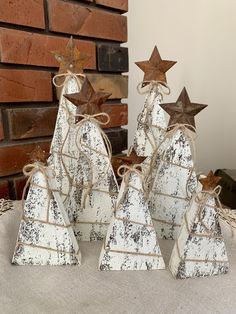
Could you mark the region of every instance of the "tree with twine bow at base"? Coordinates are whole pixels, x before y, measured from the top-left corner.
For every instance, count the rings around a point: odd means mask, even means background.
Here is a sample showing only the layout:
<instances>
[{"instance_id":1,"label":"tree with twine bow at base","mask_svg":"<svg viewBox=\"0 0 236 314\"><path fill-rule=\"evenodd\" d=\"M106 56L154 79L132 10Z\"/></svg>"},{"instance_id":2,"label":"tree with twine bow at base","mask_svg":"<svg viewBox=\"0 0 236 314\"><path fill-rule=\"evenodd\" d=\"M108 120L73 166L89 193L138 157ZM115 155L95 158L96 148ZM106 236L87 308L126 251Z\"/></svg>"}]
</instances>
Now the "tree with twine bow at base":
<instances>
[{"instance_id":1,"label":"tree with twine bow at base","mask_svg":"<svg viewBox=\"0 0 236 314\"><path fill-rule=\"evenodd\" d=\"M29 191L24 205L18 236L14 253L12 263L19 265L81 265L81 256L79 247L60 197L59 193L57 190L53 171L43 163L46 161L45 154L39 147L34 152L34 163L26 165L23 169L23 174L29 177L24 190L22 201L23 202L26 189L29 185Z\"/></svg>"},{"instance_id":2,"label":"tree with twine bow at base","mask_svg":"<svg viewBox=\"0 0 236 314\"><path fill-rule=\"evenodd\" d=\"M176 62L172 61L162 60L156 46L155 45L150 59L146 61L136 62L136 64L144 73L144 80L138 85L137 89L140 94L146 94L146 97L144 107L138 118L138 123L137 130L135 134L133 146L138 156L152 156L153 153L163 139L165 134L167 125L163 109L159 106L163 98L163 94L169 94L171 89L167 86L166 73ZM165 92L164 87L167 91Z\"/></svg>"},{"instance_id":3,"label":"tree with twine bow at base","mask_svg":"<svg viewBox=\"0 0 236 314\"><path fill-rule=\"evenodd\" d=\"M67 208L68 213L72 212L75 205L77 209L73 216L74 230L75 234L78 240L87 241L101 240L105 237L108 225L112 216L113 211L118 192L118 186L111 164L111 156L112 152L111 145L101 126L109 123L110 118L107 114L101 112L101 106L111 94L103 92L95 92L90 82L85 78L81 91L77 94L63 95L77 107L77 122L75 126L76 136L75 142L78 152L77 159L76 176L71 177L73 188L69 196L69 202Z\"/></svg>"},{"instance_id":4,"label":"tree with twine bow at base","mask_svg":"<svg viewBox=\"0 0 236 314\"><path fill-rule=\"evenodd\" d=\"M160 163L155 173L156 175L153 180L152 171L155 166L150 165L149 174L147 179L149 187L149 203L151 211L158 237L168 239L176 239L182 222L183 216L191 198L192 193L197 189L197 180L194 165L195 147L193 135L193 130L195 133L195 125L194 116L207 106L205 105L191 103L185 88L184 88L176 103L164 104L159 105L170 115L168 131L162 143L155 153L153 159L153 164L157 161L155 155L160 154Z\"/></svg>"},{"instance_id":5,"label":"tree with twine bow at base","mask_svg":"<svg viewBox=\"0 0 236 314\"><path fill-rule=\"evenodd\" d=\"M156 234L148 207L144 184L144 178L139 165L135 164L130 166L122 165L118 170L118 174L123 178L114 214L109 226L105 242L100 254L99 265L99 270L147 270L164 269L165 265L162 256ZM132 157L119 158L126 163L129 162L142 162L139 157L134 158L134 152L132 152Z\"/></svg>"},{"instance_id":6,"label":"tree with twine bow at base","mask_svg":"<svg viewBox=\"0 0 236 314\"><path fill-rule=\"evenodd\" d=\"M53 78L53 82L57 89L59 99L59 106L57 118L53 137L50 150L50 156L48 160L48 165L54 170L56 177L56 183L63 202L66 207L69 200L68 196L72 187L70 179L75 173L78 152L75 143L75 130L74 126L75 122L76 108L72 103L62 96L65 94L75 93L80 91L85 76L83 73L83 69L89 57L82 54L75 45L71 37L65 49L61 51L52 52L60 64L59 73ZM75 206L74 211L77 210ZM70 176L67 175L68 172Z\"/></svg>"},{"instance_id":7,"label":"tree with twine bow at base","mask_svg":"<svg viewBox=\"0 0 236 314\"><path fill-rule=\"evenodd\" d=\"M222 274L228 273L229 265L226 249L219 222L220 217L232 226L231 222L232 218L228 214L226 210L222 208L218 195L219 196L221 189L217 184L221 178L214 176L212 170L205 179L200 179L203 190L193 195L192 202L184 216L184 221L179 235L174 246L170 260L169 266L173 276L179 279L183 279L193 277L198 277ZM234 219L234 228L235 226L235 217Z\"/></svg>"}]
</instances>

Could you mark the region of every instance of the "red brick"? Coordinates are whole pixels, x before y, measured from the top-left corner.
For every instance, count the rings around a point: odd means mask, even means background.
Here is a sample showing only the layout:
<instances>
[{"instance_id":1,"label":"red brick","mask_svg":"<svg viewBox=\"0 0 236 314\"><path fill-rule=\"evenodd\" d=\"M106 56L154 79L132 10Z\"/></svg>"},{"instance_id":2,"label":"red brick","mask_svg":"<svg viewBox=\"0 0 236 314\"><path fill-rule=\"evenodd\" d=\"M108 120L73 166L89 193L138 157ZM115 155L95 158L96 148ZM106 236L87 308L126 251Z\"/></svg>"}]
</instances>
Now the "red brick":
<instances>
[{"instance_id":1,"label":"red brick","mask_svg":"<svg viewBox=\"0 0 236 314\"><path fill-rule=\"evenodd\" d=\"M117 14L110 13L102 10L99 10L73 3L70 3L58 0L52 0L48 2L49 6L49 26L51 31L64 33L75 34L83 36L93 37L103 39L108 39L123 42L127 41L127 17Z\"/></svg>"},{"instance_id":2,"label":"red brick","mask_svg":"<svg viewBox=\"0 0 236 314\"><path fill-rule=\"evenodd\" d=\"M1 142L4 138L3 122L2 115L2 110L0 110L0 140Z\"/></svg>"},{"instance_id":3,"label":"red brick","mask_svg":"<svg viewBox=\"0 0 236 314\"><path fill-rule=\"evenodd\" d=\"M41 142L26 144L22 144L11 146L1 146L0 149L0 176L6 176L14 174L21 173L23 166L30 161L30 156L31 152L35 149L36 145L40 145L44 150L48 152L50 147L50 141L44 141L46 142Z\"/></svg>"},{"instance_id":4,"label":"red brick","mask_svg":"<svg viewBox=\"0 0 236 314\"><path fill-rule=\"evenodd\" d=\"M2 22L20 25L28 26L42 29L45 27L44 12L44 0L2 0L0 6L0 21Z\"/></svg>"},{"instance_id":5,"label":"red brick","mask_svg":"<svg viewBox=\"0 0 236 314\"><path fill-rule=\"evenodd\" d=\"M1 62L6 63L29 65L43 66L48 67L57 67L58 63L55 59L51 52L52 51L59 50L68 43L68 38L64 38L60 37L43 35L35 33L27 32L23 31L0 28L0 54ZM95 43L87 41L75 40L76 45L77 44L80 51L87 54L91 56L86 68L89 69L96 69L96 50Z\"/></svg>"},{"instance_id":6,"label":"red brick","mask_svg":"<svg viewBox=\"0 0 236 314\"><path fill-rule=\"evenodd\" d=\"M95 90L100 90L105 91L112 94L109 99L118 99L127 98L128 96L128 76L123 75L103 74L88 74L87 76L90 81L92 84Z\"/></svg>"},{"instance_id":7,"label":"red brick","mask_svg":"<svg viewBox=\"0 0 236 314\"><path fill-rule=\"evenodd\" d=\"M7 110L10 132L10 139L16 140L17 139L21 139L53 135L57 113L57 107L45 107L43 108L33 108L15 109L11 109ZM128 106L125 104L121 104L105 104L101 107L103 111L109 114L110 118L110 123L103 128L105 128L122 126L128 124Z\"/></svg>"},{"instance_id":8,"label":"red brick","mask_svg":"<svg viewBox=\"0 0 236 314\"><path fill-rule=\"evenodd\" d=\"M0 183L0 198L9 198L9 188L8 181L4 180L1 180Z\"/></svg>"},{"instance_id":9,"label":"red brick","mask_svg":"<svg viewBox=\"0 0 236 314\"><path fill-rule=\"evenodd\" d=\"M98 4L104 6L109 7L120 10L124 12L127 12L128 10L128 0L95 0L96 4Z\"/></svg>"},{"instance_id":10,"label":"red brick","mask_svg":"<svg viewBox=\"0 0 236 314\"><path fill-rule=\"evenodd\" d=\"M34 108L12 109L7 110L9 124L10 134L10 139L21 139L48 136L52 135L55 125L58 107L52 107Z\"/></svg>"},{"instance_id":11,"label":"red brick","mask_svg":"<svg viewBox=\"0 0 236 314\"><path fill-rule=\"evenodd\" d=\"M20 70L0 69L0 91L1 89L0 98L0 102L17 102L40 101L52 101L52 94L51 73L46 72L42 71L24 70Z\"/></svg>"},{"instance_id":12,"label":"red brick","mask_svg":"<svg viewBox=\"0 0 236 314\"><path fill-rule=\"evenodd\" d=\"M28 179L23 176L19 177L18 176L15 180L14 178L14 185L16 197L16 199L20 200L22 198L22 194L27 180Z\"/></svg>"}]
</instances>

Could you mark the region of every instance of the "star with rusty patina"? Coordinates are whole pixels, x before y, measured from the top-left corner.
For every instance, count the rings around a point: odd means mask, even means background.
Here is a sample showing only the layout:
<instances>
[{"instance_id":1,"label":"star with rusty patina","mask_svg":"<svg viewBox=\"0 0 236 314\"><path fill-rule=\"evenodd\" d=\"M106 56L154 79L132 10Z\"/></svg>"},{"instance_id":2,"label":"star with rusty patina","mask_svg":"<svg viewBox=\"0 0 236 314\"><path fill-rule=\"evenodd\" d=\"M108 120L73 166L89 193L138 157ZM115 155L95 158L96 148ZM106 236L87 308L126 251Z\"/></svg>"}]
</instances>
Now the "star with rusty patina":
<instances>
[{"instance_id":1,"label":"star with rusty patina","mask_svg":"<svg viewBox=\"0 0 236 314\"><path fill-rule=\"evenodd\" d=\"M194 131L195 127L195 119L194 117L203 109L208 106L203 104L193 103L191 102L186 89L184 87L176 103L170 103L160 104L160 105L170 116L170 118L168 126L172 126L176 124L186 124L186 125L190 130ZM193 128L190 127L192 126Z\"/></svg>"},{"instance_id":2,"label":"star with rusty patina","mask_svg":"<svg viewBox=\"0 0 236 314\"><path fill-rule=\"evenodd\" d=\"M88 61L91 57L91 56L81 53L78 49L74 42L72 37L71 37L67 45L63 50L57 51L53 51L52 53L60 65L58 74L59 73L66 73L69 71L73 73L78 73L76 74L82 73Z\"/></svg>"},{"instance_id":3,"label":"star with rusty patina","mask_svg":"<svg viewBox=\"0 0 236 314\"><path fill-rule=\"evenodd\" d=\"M215 176L213 172L214 171L210 171L207 176L207 177L200 179L199 180L203 187L202 186L202 190L206 191L210 191L215 189L215 188L218 184L222 178L223 177Z\"/></svg>"},{"instance_id":4,"label":"star with rusty patina","mask_svg":"<svg viewBox=\"0 0 236 314\"><path fill-rule=\"evenodd\" d=\"M165 83L167 83L166 74L166 73L176 62L174 61L162 60L159 52L156 46L155 46L153 50L152 54L149 60L137 62L135 63L144 73L144 77L143 81L157 81ZM143 85L146 85L150 83L147 83Z\"/></svg>"},{"instance_id":5,"label":"star with rusty patina","mask_svg":"<svg viewBox=\"0 0 236 314\"><path fill-rule=\"evenodd\" d=\"M112 162L113 168L115 173L117 173L118 168L123 165L125 164L128 165L138 165L142 163L146 158L147 157L138 156L133 148L129 155L125 156L120 156L114 157L112 158Z\"/></svg>"},{"instance_id":6,"label":"star with rusty patina","mask_svg":"<svg viewBox=\"0 0 236 314\"><path fill-rule=\"evenodd\" d=\"M85 79L80 92L71 94L64 95L65 99L66 98L74 104L77 108L77 114L84 115L93 115L102 112L101 107L105 102L111 95L112 94L100 91L95 92L90 82L86 77ZM76 118L76 122L80 120L80 118Z\"/></svg>"},{"instance_id":7,"label":"star with rusty patina","mask_svg":"<svg viewBox=\"0 0 236 314\"><path fill-rule=\"evenodd\" d=\"M42 146L37 145L30 154L30 160L33 162L40 161L38 162L46 163L47 160L49 156L49 153L48 153L44 150L40 147Z\"/></svg>"}]
</instances>

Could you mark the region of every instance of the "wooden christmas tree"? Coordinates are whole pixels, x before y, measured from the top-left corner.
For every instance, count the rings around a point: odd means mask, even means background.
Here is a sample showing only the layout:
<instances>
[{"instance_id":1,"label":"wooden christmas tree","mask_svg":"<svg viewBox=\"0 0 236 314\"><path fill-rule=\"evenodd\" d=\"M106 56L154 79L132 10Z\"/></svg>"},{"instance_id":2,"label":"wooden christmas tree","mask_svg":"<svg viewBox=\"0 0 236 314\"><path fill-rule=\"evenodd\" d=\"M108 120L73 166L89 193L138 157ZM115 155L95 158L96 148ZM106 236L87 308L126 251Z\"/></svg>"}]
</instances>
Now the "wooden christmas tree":
<instances>
[{"instance_id":1,"label":"wooden christmas tree","mask_svg":"<svg viewBox=\"0 0 236 314\"><path fill-rule=\"evenodd\" d=\"M69 100L77 107L76 141L76 145L79 152L77 158L76 176L73 184L77 188L72 190L69 198L70 202L68 204L67 209L70 213L76 205L76 209L73 219L75 233L78 240L87 241L99 240L103 239L106 234L107 227L111 219L118 192L118 187L114 173L111 164L111 149L110 142L99 125L109 123L109 117L106 113L101 113L101 106L110 95L110 94L102 92L95 92L89 81L85 79L81 92L64 96Z\"/></svg>"},{"instance_id":2,"label":"wooden christmas tree","mask_svg":"<svg viewBox=\"0 0 236 314\"><path fill-rule=\"evenodd\" d=\"M143 175L136 165L127 167L121 165L119 172L123 167L126 172L122 175L123 179L118 198L115 212L109 226L105 242L100 255L99 264L100 270L145 270L164 269L165 266L157 239L156 234L149 211L147 202L145 196L145 192L143 184ZM133 153L131 159L133 160L134 155Z\"/></svg>"},{"instance_id":3,"label":"wooden christmas tree","mask_svg":"<svg viewBox=\"0 0 236 314\"><path fill-rule=\"evenodd\" d=\"M60 64L59 73L55 76L53 81L57 88L58 94L60 94L59 106L56 124L50 150L51 155L48 160L48 164L54 171L56 175L56 183L61 196L62 200L66 207L69 200L68 196L70 192L74 187L71 185L76 171L76 159L78 152L75 142L75 133L76 135L75 125L76 106L62 96L65 94L75 93L80 91L84 76L83 71L84 64L88 57L81 54L71 38L68 43L65 49L61 51L52 52ZM73 215L77 208L73 208L73 212L69 215Z\"/></svg>"},{"instance_id":4,"label":"wooden christmas tree","mask_svg":"<svg viewBox=\"0 0 236 314\"><path fill-rule=\"evenodd\" d=\"M25 202L16 245L12 262L18 265L80 265L81 261L81 256L77 242L59 194L56 190L56 185L53 172L50 168L45 166L43 162L43 152L38 149L38 153L37 161L24 167L24 174L30 176L28 181L30 184L29 191Z\"/></svg>"},{"instance_id":5,"label":"wooden christmas tree","mask_svg":"<svg viewBox=\"0 0 236 314\"><path fill-rule=\"evenodd\" d=\"M194 145L193 132L190 130L195 130L194 116L207 106L204 105L191 103L188 96L186 89L184 88L179 98L175 104L162 104L161 107L170 114L169 129L166 135L162 150L161 156L155 178L150 188L149 203L158 237L168 239L176 239L179 231L186 208L188 207L191 195L197 187L197 180L194 165L192 146Z\"/></svg>"},{"instance_id":6,"label":"wooden christmas tree","mask_svg":"<svg viewBox=\"0 0 236 314\"><path fill-rule=\"evenodd\" d=\"M163 96L163 85L169 90L168 85L167 87L166 73L176 62L172 61L162 60L160 56L159 52L156 45L149 60L145 61L137 62L136 63L141 69L144 73L144 79L141 85L149 87L147 89L145 103L144 107L138 118L138 123L137 130L135 134L134 142L134 146L136 153L140 156L151 156L155 150L163 140L166 130L167 125L163 109L160 106ZM141 94L144 92L140 92Z\"/></svg>"},{"instance_id":7,"label":"wooden christmas tree","mask_svg":"<svg viewBox=\"0 0 236 314\"><path fill-rule=\"evenodd\" d=\"M199 181L203 184L202 191L193 196L191 205L185 214L184 221L179 235L176 241L170 260L169 266L172 273L175 277L181 279L185 278L207 276L228 273L229 265L226 249L219 222L218 208L217 208L219 200L215 187L221 178L214 176L211 171L206 178Z\"/></svg>"}]
</instances>

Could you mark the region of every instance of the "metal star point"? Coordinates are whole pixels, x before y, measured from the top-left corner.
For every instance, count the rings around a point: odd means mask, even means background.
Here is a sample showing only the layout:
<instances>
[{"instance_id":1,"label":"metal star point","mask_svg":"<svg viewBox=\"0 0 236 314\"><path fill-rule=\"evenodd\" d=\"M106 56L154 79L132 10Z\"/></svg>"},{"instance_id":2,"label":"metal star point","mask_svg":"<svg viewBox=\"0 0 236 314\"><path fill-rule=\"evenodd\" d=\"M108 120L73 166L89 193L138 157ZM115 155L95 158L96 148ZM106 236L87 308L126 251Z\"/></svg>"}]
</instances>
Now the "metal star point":
<instances>
[{"instance_id":1,"label":"metal star point","mask_svg":"<svg viewBox=\"0 0 236 314\"><path fill-rule=\"evenodd\" d=\"M166 73L172 66L176 64L176 61L174 61L162 60L162 59L158 50L156 46L155 46L153 50L152 54L149 60L137 62L135 63L144 73L144 77L143 81L157 81L165 83L167 83L166 74ZM147 83L143 85L147 85L149 83Z\"/></svg>"},{"instance_id":2,"label":"metal star point","mask_svg":"<svg viewBox=\"0 0 236 314\"><path fill-rule=\"evenodd\" d=\"M110 93L102 92L101 91L95 92L90 82L86 77L85 79L80 92L78 93L68 94L63 96L66 98L74 104L77 108L77 114L81 114L82 115L86 114L89 115L93 115L102 112L101 107L105 102L111 95ZM80 120L81 119L76 119L76 122Z\"/></svg>"},{"instance_id":3,"label":"metal star point","mask_svg":"<svg viewBox=\"0 0 236 314\"><path fill-rule=\"evenodd\" d=\"M84 68L86 64L91 57L87 55L80 52L74 42L72 36L64 50L51 52L52 53L60 65L58 74L59 73L66 73L69 71L73 73L83 73Z\"/></svg>"},{"instance_id":4,"label":"metal star point","mask_svg":"<svg viewBox=\"0 0 236 314\"><path fill-rule=\"evenodd\" d=\"M38 161L44 163L46 163L47 157L48 159L49 154L44 151L38 144L30 154L30 158L32 162L34 162Z\"/></svg>"},{"instance_id":5,"label":"metal star point","mask_svg":"<svg viewBox=\"0 0 236 314\"><path fill-rule=\"evenodd\" d=\"M203 185L202 190L207 191L215 190L213 189L218 185L219 181L223 178L222 177L216 176L215 177L213 171L210 171L207 176L206 178L199 179L200 183Z\"/></svg>"},{"instance_id":6,"label":"metal star point","mask_svg":"<svg viewBox=\"0 0 236 314\"><path fill-rule=\"evenodd\" d=\"M189 129L193 131L191 127L195 128L195 115L196 115L202 110L208 106L203 104L193 103L191 102L187 92L186 88L184 88L181 93L176 103L172 103L160 104L160 105L170 116L168 127L177 124L186 124Z\"/></svg>"}]
</instances>

